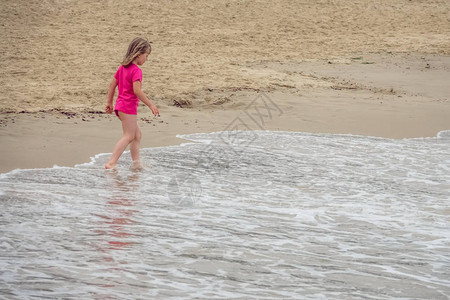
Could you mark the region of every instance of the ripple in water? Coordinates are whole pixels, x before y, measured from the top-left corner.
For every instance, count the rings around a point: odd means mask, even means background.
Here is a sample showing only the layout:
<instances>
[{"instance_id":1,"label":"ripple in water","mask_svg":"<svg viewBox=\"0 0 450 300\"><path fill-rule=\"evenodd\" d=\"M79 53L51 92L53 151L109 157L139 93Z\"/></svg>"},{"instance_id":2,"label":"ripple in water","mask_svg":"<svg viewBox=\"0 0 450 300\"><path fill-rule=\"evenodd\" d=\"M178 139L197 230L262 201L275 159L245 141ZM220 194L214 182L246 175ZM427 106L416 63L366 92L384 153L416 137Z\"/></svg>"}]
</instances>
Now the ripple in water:
<instances>
[{"instance_id":1,"label":"ripple in water","mask_svg":"<svg viewBox=\"0 0 450 300\"><path fill-rule=\"evenodd\" d=\"M19 170L0 175L0 295L7 299L57 298L98 299L323 299L383 299L402 298L447 299L450 295L450 228L449 224L450 176L449 132L442 132L435 138L395 140L347 135L333 135L284 132L237 132L183 135L192 142L181 146L144 149L141 154L148 165L141 173L128 170L127 154L122 157L118 172L104 171L103 166L109 155L98 155L92 163L70 168Z\"/></svg>"}]
</instances>

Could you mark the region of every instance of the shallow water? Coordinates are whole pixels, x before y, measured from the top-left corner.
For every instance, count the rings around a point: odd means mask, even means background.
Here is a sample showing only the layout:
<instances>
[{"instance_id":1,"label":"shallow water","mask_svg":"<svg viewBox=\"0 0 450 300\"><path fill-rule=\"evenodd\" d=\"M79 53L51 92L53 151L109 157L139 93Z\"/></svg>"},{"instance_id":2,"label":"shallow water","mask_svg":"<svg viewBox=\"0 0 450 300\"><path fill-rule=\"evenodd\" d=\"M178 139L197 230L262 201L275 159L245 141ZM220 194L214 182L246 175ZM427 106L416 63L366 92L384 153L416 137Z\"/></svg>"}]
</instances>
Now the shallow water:
<instances>
[{"instance_id":1,"label":"shallow water","mask_svg":"<svg viewBox=\"0 0 450 300\"><path fill-rule=\"evenodd\" d=\"M274 132L246 132L237 131L183 136L192 142L180 146L143 149L142 155L147 165L141 172L130 171L129 153L122 156L117 172L102 169L108 155L98 155L92 163L69 168L18 170L0 176L0 298L11 299L54 298L101 299L383 299L402 298L443 299L450 298L450 131L442 132L435 138L395 140L360 136Z\"/></svg>"}]
</instances>

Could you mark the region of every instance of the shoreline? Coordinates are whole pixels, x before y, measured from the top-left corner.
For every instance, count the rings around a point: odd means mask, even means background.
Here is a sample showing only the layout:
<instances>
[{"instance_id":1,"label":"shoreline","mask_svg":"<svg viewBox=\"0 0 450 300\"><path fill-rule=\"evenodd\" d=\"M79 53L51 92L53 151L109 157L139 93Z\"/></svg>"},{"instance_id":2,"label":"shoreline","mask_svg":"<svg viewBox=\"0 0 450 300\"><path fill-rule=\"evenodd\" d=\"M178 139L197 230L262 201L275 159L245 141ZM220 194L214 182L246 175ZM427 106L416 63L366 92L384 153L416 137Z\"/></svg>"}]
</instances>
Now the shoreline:
<instances>
[{"instance_id":1,"label":"shoreline","mask_svg":"<svg viewBox=\"0 0 450 300\"><path fill-rule=\"evenodd\" d=\"M162 118L152 118L151 113L141 113L139 122L143 135L141 148L148 148L178 145L186 141L176 136L185 134L233 130L256 130L291 131L321 134L347 134L395 139L436 137L440 131L450 130L450 124L447 126L431 123L423 127L417 127L417 118L412 118L411 114L397 115L398 111L391 111L387 110L375 112L369 109L365 112L354 115L350 112L335 116L331 114L324 116L322 104L315 107L309 103L308 110L300 120L294 112L286 112L278 119L273 119L265 124L265 128L261 129L251 125L242 112L221 110L209 112L209 118L202 120L204 112L195 110L183 111L178 108L167 107L162 109ZM55 115L41 113L39 114L14 114L14 122L0 129L2 144L0 151L0 173L5 173L17 169L50 168L56 165L62 167L72 167L78 164L90 162L92 157L99 154L111 152L114 145L121 135L121 123L114 116L108 115L92 116L90 121L82 121L83 117L75 117L62 119ZM315 114L323 114L320 120L310 121ZM380 119L386 121L382 126L374 126ZM425 115L419 123L423 123L430 117ZM421 111L427 105L416 108L416 113ZM440 120L448 123L443 114ZM435 106L431 111L439 110L440 106ZM365 122L367 126L356 126ZM355 109L361 111L360 107ZM371 117L372 121L368 122Z\"/></svg>"},{"instance_id":2,"label":"shoreline","mask_svg":"<svg viewBox=\"0 0 450 300\"><path fill-rule=\"evenodd\" d=\"M110 154L115 143L120 137L120 124L113 125L114 132L107 137L102 137L101 140L106 143L104 145L94 144L91 136L87 136L76 141L70 138L65 139L58 136L52 136L18 135L9 139L0 151L3 158L0 161L0 174L7 173L19 169L52 168L56 166L61 167L70 167L91 162L96 155ZM166 131L152 132L147 128L143 130L141 121L140 127L143 133L143 137L141 149L171 146L175 146L191 142L177 136L196 133L209 133L223 131L216 127L216 129L208 130L187 130L177 133L174 132L170 129ZM450 131L450 127L439 129L425 135L418 135L408 130L403 129L397 132L401 135L392 136L389 134L366 134L363 132L351 132L335 130L324 131L310 130L294 130L277 126L269 126L266 130L271 131L300 132L314 134L336 134L373 137L399 140L403 139L426 138L436 138L440 132ZM88 130L84 127L72 129L73 133L80 136ZM36 128L41 128L49 124L48 121L41 121ZM23 126L19 123L31 121L29 120L18 120L18 126ZM102 123L102 127L106 125L106 121L96 120ZM49 145L60 145L57 150L56 146L52 149ZM29 148L24 148L19 145L27 144ZM61 140L68 144L62 146L60 144ZM45 140L45 142L36 141L36 138ZM71 122L64 125L72 126ZM1 141L5 142L4 137ZM125 152L124 155L130 155Z\"/></svg>"}]
</instances>

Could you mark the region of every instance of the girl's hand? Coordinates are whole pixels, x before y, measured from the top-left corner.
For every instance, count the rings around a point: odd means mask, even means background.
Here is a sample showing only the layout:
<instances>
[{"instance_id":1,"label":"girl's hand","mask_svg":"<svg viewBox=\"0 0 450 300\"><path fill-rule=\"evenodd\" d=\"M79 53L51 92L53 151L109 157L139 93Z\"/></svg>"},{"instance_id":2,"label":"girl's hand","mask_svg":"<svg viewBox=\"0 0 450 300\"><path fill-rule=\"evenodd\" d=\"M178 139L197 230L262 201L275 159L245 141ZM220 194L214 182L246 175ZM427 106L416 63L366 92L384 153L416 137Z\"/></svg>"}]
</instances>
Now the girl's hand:
<instances>
[{"instance_id":1,"label":"girl's hand","mask_svg":"<svg viewBox=\"0 0 450 300\"><path fill-rule=\"evenodd\" d=\"M111 114L114 110L112 106L113 105L108 104L105 108L106 113L107 113Z\"/></svg>"},{"instance_id":2,"label":"girl's hand","mask_svg":"<svg viewBox=\"0 0 450 300\"><path fill-rule=\"evenodd\" d=\"M159 116L159 111L157 107L152 103L149 107L154 115L159 117L160 115Z\"/></svg>"}]
</instances>

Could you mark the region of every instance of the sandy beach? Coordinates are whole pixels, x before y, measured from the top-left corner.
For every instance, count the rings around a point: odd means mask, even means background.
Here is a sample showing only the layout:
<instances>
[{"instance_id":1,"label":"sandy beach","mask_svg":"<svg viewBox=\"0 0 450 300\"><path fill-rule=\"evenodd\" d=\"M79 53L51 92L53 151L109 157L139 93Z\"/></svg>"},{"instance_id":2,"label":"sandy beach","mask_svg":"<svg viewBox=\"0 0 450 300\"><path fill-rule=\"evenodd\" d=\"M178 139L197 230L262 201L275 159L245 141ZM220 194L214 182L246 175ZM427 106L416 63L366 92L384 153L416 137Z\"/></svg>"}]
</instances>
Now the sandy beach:
<instances>
[{"instance_id":1,"label":"sandy beach","mask_svg":"<svg viewBox=\"0 0 450 300\"><path fill-rule=\"evenodd\" d=\"M35 168L73 165L88 162L94 154L110 152L121 133L121 125L115 116L104 114L107 86L119 64L129 42L134 36L145 36L152 42L153 52L143 67L144 90L160 109L161 117L155 119L147 107L140 106L138 115L143 133L142 147L156 147L181 143L176 134L229 130L275 130L366 135L394 138L433 137L440 131L450 129L450 23L450 3L446 1L344 1L181 1L159 2L121 1L77 2L71 3L47 1L4 1L0 9L0 49L2 56L0 63L0 173L19 168Z\"/></svg>"}]
</instances>

